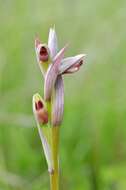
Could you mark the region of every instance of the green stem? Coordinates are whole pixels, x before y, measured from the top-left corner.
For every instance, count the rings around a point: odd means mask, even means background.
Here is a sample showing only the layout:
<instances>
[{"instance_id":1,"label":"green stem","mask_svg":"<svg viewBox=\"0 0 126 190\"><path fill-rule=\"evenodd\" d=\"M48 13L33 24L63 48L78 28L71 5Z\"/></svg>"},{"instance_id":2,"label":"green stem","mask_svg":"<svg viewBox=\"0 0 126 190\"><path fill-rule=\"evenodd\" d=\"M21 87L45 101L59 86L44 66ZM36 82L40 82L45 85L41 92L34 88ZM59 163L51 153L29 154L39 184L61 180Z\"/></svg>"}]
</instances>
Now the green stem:
<instances>
[{"instance_id":1,"label":"green stem","mask_svg":"<svg viewBox=\"0 0 126 190\"><path fill-rule=\"evenodd\" d=\"M59 190L59 160L58 156L59 142L59 128L58 126L56 127L52 127L52 150L53 164L54 170L50 175L50 184L51 190Z\"/></svg>"},{"instance_id":2,"label":"green stem","mask_svg":"<svg viewBox=\"0 0 126 190\"><path fill-rule=\"evenodd\" d=\"M53 172L50 173L50 189L53 190L59 190L59 131L60 127L58 126L50 126L51 128L51 149L52 153L53 165L53 170L54 168ZM49 119L51 122L51 101L47 101L46 103L49 115Z\"/></svg>"}]
</instances>

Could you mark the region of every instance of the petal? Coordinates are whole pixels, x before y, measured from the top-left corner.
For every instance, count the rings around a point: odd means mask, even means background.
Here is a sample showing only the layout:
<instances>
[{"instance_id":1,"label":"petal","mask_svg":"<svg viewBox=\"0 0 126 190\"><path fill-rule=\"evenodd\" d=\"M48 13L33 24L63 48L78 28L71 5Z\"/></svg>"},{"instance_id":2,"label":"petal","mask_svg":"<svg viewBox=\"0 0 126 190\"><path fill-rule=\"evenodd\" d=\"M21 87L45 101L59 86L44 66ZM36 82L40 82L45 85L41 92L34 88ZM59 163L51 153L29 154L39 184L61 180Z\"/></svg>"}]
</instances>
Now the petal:
<instances>
[{"instance_id":1,"label":"petal","mask_svg":"<svg viewBox=\"0 0 126 190\"><path fill-rule=\"evenodd\" d=\"M60 73L67 73L65 72L69 71L70 67L71 69L71 73L73 70L73 72L77 71L77 68L77 67L81 65L81 63L83 60L83 58L87 55L83 54L79 54L81 55L77 55L73 57L69 57L62 60L62 62L60 66ZM75 68L76 68L76 69L72 69Z\"/></svg>"},{"instance_id":2,"label":"petal","mask_svg":"<svg viewBox=\"0 0 126 190\"><path fill-rule=\"evenodd\" d=\"M52 121L52 126L60 126L63 118L64 104L64 89L63 80L61 75L60 74L57 78L55 85L54 92L52 99L52 119L51 123Z\"/></svg>"},{"instance_id":3,"label":"petal","mask_svg":"<svg viewBox=\"0 0 126 190\"><path fill-rule=\"evenodd\" d=\"M50 28L48 40L48 46L50 50L51 58L54 58L57 53L58 49L57 36L55 30L55 28Z\"/></svg>"},{"instance_id":4,"label":"petal","mask_svg":"<svg viewBox=\"0 0 126 190\"><path fill-rule=\"evenodd\" d=\"M35 48L37 48L40 43L41 45L41 43L38 37L35 39Z\"/></svg>"},{"instance_id":5,"label":"petal","mask_svg":"<svg viewBox=\"0 0 126 190\"><path fill-rule=\"evenodd\" d=\"M65 46L65 47L61 49L59 53L55 56L54 60L54 64L53 62L48 69L45 77L44 92L44 98L45 100L49 100L50 99L52 94L52 90L54 86L56 79L59 73L59 68L65 52L67 46Z\"/></svg>"}]
</instances>

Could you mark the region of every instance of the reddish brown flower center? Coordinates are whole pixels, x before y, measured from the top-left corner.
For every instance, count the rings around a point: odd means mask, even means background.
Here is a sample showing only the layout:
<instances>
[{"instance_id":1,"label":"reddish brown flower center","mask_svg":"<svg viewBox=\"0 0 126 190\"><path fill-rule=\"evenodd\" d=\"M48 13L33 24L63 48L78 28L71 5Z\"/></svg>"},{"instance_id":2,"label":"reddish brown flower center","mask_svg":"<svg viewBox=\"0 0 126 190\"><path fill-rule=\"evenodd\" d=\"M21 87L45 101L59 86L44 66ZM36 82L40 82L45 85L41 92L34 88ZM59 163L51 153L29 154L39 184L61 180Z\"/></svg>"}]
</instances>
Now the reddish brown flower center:
<instances>
[{"instance_id":1,"label":"reddish brown flower center","mask_svg":"<svg viewBox=\"0 0 126 190\"><path fill-rule=\"evenodd\" d=\"M42 109L44 105L43 105L42 101L39 100L39 101L35 103L35 107L37 111L38 110Z\"/></svg>"},{"instance_id":2,"label":"reddish brown flower center","mask_svg":"<svg viewBox=\"0 0 126 190\"><path fill-rule=\"evenodd\" d=\"M74 68L81 68L79 67L83 64L83 60L80 60L80 62L75 64L76 65L72 65L71 68L70 66L68 70Z\"/></svg>"},{"instance_id":3,"label":"reddish brown flower center","mask_svg":"<svg viewBox=\"0 0 126 190\"><path fill-rule=\"evenodd\" d=\"M47 48L43 46L40 48L39 57L40 61L44 61L42 62L48 61L48 57L49 57Z\"/></svg>"},{"instance_id":4,"label":"reddish brown flower center","mask_svg":"<svg viewBox=\"0 0 126 190\"><path fill-rule=\"evenodd\" d=\"M41 47L40 51L40 55L43 56L49 55L48 54L47 49L45 47Z\"/></svg>"},{"instance_id":5,"label":"reddish brown flower center","mask_svg":"<svg viewBox=\"0 0 126 190\"><path fill-rule=\"evenodd\" d=\"M83 60L82 59L79 63L79 67L80 66L83 64Z\"/></svg>"},{"instance_id":6,"label":"reddish brown flower center","mask_svg":"<svg viewBox=\"0 0 126 190\"><path fill-rule=\"evenodd\" d=\"M68 74L73 73L79 70L80 66L83 64L83 60L79 60L81 61L73 65L63 72L63 74L65 74L70 73Z\"/></svg>"}]
</instances>

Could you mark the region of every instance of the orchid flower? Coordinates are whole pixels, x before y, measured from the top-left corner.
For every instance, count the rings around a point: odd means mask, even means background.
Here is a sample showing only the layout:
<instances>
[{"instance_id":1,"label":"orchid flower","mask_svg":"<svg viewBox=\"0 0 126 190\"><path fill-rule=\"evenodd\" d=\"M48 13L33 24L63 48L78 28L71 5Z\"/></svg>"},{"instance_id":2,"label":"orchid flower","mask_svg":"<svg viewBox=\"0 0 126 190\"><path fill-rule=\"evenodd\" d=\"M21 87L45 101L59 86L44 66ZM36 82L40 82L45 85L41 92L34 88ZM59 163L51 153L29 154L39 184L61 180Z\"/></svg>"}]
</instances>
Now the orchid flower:
<instances>
[{"instance_id":1,"label":"orchid flower","mask_svg":"<svg viewBox=\"0 0 126 190\"><path fill-rule=\"evenodd\" d=\"M38 129L38 130L40 137L43 147L44 151L48 166L48 170L50 173L53 172L53 168L52 157L50 145L51 144L49 139L48 136L49 136L48 132L51 132L46 130L48 122L48 114L45 102L44 101L38 93L36 93L33 97L33 111L36 121Z\"/></svg>"},{"instance_id":2,"label":"orchid flower","mask_svg":"<svg viewBox=\"0 0 126 190\"><path fill-rule=\"evenodd\" d=\"M47 63L48 65L48 60L51 59L50 61L51 67L55 65L56 70L58 70L57 76L58 75L60 74L73 73L79 70L80 66L82 65L84 61L83 59L85 58L86 54L80 54L72 57L68 57L63 59L64 54L66 50L66 47L59 51L59 54L58 51L58 47L57 36L55 31L56 30L51 28L49 32L48 42L48 46L47 44L42 44L38 38L36 38L35 43L35 49L38 63L43 71L44 65L43 67L44 63ZM55 63L58 61L59 64Z\"/></svg>"},{"instance_id":3,"label":"orchid flower","mask_svg":"<svg viewBox=\"0 0 126 190\"><path fill-rule=\"evenodd\" d=\"M58 48L58 42L56 33L54 28L51 28L49 32L48 43L41 43L37 37L35 43L35 48L37 60L44 79L44 98L43 100L39 94L35 94L33 97L33 110L37 124L39 133L43 147L48 166L49 171L51 176L50 178L51 184L51 190L58 190L58 151L59 127L62 123L64 107L64 93L63 78L62 76L66 74L70 74L74 73L78 71L85 61L85 54L80 54L75 56L64 58L65 53L68 45L65 45L60 51Z\"/></svg>"}]
</instances>

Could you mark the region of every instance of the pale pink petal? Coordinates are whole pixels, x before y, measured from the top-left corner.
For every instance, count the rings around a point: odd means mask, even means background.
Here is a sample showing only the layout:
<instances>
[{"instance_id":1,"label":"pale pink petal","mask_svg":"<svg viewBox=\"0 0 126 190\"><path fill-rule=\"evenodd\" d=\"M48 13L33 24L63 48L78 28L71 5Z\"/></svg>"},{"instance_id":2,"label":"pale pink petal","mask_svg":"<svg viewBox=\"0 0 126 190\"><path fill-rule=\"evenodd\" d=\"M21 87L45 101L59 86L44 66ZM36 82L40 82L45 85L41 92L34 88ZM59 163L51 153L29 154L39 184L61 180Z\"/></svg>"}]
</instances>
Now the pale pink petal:
<instances>
[{"instance_id":1,"label":"pale pink petal","mask_svg":"<svg viewBox=\"0 0 126 190\"><path fill-rule=\"evenodd\" d=\"M57 53L58 49L57 36L54 28L50 28L48 40L48 46L50 50L51 58L54 58Z\"/></svg>"},{"instance_id":2,"label":"pale pink petal","mask_svg":"<svg viewBox=\"0 0 126 190\"><path fill-rule=\"evenodd\" d=\"M75 72L79 69L76 69L81 65L83 60L86 55L84 54L79 54L81 55L77 55L73 57L70 57L63 59L60 65L60 69L59 67L60 71L60 74L65 73L67 73L67 70L69 73L69 68L71 73L72 71Z\"/></svg>"},{"instance_id":3,"label":"pale pink petal","mask_svg":"<svg viewBox=\"0 0 126 190\"><path fill-rule=\"evenodd\" d=\"M60 74L57 78L54 88L54 93L52 99L52 119L51 123L52 121L52 126L60 126L61 123L63 118L64 104L64 91L63 80L61 75Z\"/></svg>"},{"instance_id":4,"label":"pale pink petal","mask_svg":"<svg viewBox=\"0 0 126 190\"><path fill-rule=\"evenodd\" d=\"M49 100L51 98L52 90L54 86L56 79L59 73L59 69L61 62L62 58L63 59L66 48L66 45L64 48L60 50L60 51L56 56L53 63L50 65L45 76L44 91L44 96L45 100Z\"/></svg>"}]
</instances>

